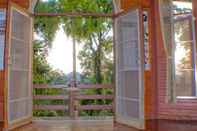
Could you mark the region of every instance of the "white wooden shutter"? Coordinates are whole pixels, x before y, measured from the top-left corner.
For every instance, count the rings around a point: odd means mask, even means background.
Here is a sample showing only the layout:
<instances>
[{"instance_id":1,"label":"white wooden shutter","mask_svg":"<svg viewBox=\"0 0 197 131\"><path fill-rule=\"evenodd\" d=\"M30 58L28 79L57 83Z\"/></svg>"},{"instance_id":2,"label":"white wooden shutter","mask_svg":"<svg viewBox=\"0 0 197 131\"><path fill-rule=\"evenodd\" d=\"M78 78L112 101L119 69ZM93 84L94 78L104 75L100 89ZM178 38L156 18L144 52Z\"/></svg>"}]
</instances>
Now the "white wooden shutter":
<instances>
[{"instance_id":1,"label":"white wooden shutter","mask_svg":"<svg viewBox=\"0 0 197 131\"><path fill-rule=\"evenodd\" d=\"M141 42L141 38L142 33L140 29L140 17L139 10L132 10L128 12L128 13L118 17L116 21L116 47L117 64L116 71L117 74L116 79L116 121L120 123L129 125L140 129L144 129L144 102L143 79L143 69L144 65L142 53L143 49Z\"/></svg>"},{"instance_id":2,"label":"white wooden shutter","mask_svg":"<svg viewBox=\"0 0 197 131\"><path fill-rule=\"evenodd\" d=\"M31 73L32 64L31 59L32 51L32 20L27 13L24 12L14 7L11 7L10 14L10 34L9 51L9 55L8 76L8 124L12 124L16 122L19 122L24 119L30 118L32 115L32 86Z\"/></svg>"}]
</instances>

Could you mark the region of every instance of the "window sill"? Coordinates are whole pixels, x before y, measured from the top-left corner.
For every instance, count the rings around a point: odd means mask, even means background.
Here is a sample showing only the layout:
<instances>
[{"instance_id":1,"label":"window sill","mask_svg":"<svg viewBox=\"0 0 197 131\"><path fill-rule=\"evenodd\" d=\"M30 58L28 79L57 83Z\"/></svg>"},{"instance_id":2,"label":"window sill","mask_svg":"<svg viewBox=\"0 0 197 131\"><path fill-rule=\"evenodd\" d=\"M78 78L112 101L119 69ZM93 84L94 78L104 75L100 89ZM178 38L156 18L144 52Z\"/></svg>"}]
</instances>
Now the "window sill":
<instances>
[{"instance_id":1,"label":"window sill","mask_svg":"<svg viewBox=\"0 0 197 131\"><path fill-rule=\"evenodd\" d=\"M189 100L197 100L197 96L177 96L177 99L181 99L180 100L182 99Z\"/></svg>"}]
</instances>

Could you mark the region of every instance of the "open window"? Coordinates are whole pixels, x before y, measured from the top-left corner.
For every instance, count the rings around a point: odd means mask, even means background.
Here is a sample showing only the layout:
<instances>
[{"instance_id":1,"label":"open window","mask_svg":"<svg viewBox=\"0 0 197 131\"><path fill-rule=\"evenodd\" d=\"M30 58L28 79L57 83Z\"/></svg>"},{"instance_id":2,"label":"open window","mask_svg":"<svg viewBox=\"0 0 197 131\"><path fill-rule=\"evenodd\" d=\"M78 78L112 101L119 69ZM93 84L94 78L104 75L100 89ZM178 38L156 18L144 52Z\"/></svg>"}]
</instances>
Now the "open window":
<instances>
[{"instance_id":1,"label":"open window","mask_svg":"<svg viewBox=\"0 0 197 131\"><path fill-rule=\"evenodd\" d=\"M8 59L7 76L7 89L6 93L7 98L5 108L7 109L6 113L7 119L6 124L7 122L7 128L10 129L15 128L16 125L19 126L22 124L27 123L31 120L32 116L32 79L31 81L32 64L31 60L32 54L32 20L28 13L27 14L25 10L21 9L15 5L10 3L9 6L9 19L8 23L9 27L9 33L7 47L8 55L9 61Z\"/></svg>"},{"instance_id":2,"label":"open window","mask_svg":"<svg viewBox=\"0 0 197 131\"><path fill-rule=\"evenodd\" d=\"M195 59L196 49L194 35L193 36L194 30L193 31L194 27L193 19L191 14L187 14L189 15L179 16L175 16L174 19L174 48L175 46L174 53L174 58L175 78L175 92L177 97L184 96L196 96L196 90L195 67L196 63Z\"/></svg>"},{"instance_id":3,"label":"open window","mask_svg":"<svg viewBox=\"0 0 197 131\"><path fill-rule=\"evenodd\" d=\"M167 63L168 75L167 73L168 81L168 89L169 99L172 100L176 100L176 98L180 98L195 97L197 96L196 75L196 44L195 33L194 18L192 12L192 2L188 0L177 1L171 0L160 0L160 7L162 28L164 45L166 50L167 56Z\"/></svg>"}]
</instances>

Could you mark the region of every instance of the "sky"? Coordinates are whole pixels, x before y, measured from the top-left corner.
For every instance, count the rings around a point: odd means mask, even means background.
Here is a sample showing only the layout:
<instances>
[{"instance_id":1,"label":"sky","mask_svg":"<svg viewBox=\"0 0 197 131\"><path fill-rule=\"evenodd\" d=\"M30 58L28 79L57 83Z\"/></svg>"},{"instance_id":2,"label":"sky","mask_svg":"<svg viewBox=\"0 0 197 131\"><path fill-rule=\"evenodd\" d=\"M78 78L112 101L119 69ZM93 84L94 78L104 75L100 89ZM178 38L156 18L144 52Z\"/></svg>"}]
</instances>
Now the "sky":
<instances>
[{"instance_id":1,"label":"sky","mask_svg":"<svg viewBox=\"0 0 197 131\"><path fill-rule=\"evenodd\" d=\"M63 72L67 74L68 73L72 72L73 68L73 60L72 56L73 52L73 48L72 39L66 36L62 28L60 28L60 29L56 34L56 36L54 40L52 45L53 45L50 51L49 50L49 55L47 59L49 63L54 69L58 69L63 71ZM80 64L78 58L77 60L77 72L81 72L81 69ZM77 43L77 55L79 51L80 47L81 48Z\"/></svg>"},{"instance_id":2,"label":"sky","mask_svg":"<svg viewBox=\"0 0 197 131\"><path fill-rule=\"evenodd\" d=\"M184 8L188 8L192 9L192 3L190 2L176 2L178 1L174 2L173 3L178 5L179 7Z\"/></svg>"}]
</instances>

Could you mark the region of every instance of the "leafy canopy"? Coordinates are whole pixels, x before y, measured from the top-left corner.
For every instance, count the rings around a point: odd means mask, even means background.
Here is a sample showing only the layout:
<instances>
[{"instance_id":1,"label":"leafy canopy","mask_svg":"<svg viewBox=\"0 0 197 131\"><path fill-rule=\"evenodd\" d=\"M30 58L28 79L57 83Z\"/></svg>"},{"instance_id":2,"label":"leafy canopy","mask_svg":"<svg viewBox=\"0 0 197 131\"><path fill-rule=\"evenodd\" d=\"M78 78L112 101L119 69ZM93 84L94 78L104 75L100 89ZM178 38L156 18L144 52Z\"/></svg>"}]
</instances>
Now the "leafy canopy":
<instances>
[{"instance_id":1,"label":"leafy canopy","mask_svg":"<svg viewBox=\"0 0 197 131\"><path fill-rule=\"evenodd\" d=\"M38 35L43 39L43 43L47 46L50 47L56 33L60 26L62 27L67 35L79 41L79 43L83 43L82 48L78 57L80 59L82 68L84 69L84 73L88 76L95 78L95 82L102 82L103 78L106 73L104 72L112 72L112 57L110 57L112 53L112 39L111 35L109 35L112 31L112 23L111 19L103 18L98 18L90 17L86 18L80 17L37 17L35 21L35 30ZM113 8L112 0L60 0L56 1L52 0L47 1L49 2L40 2L36 8L36 12L82 12L103 13L111 13Z\"/></svg>"}]
</instances>

